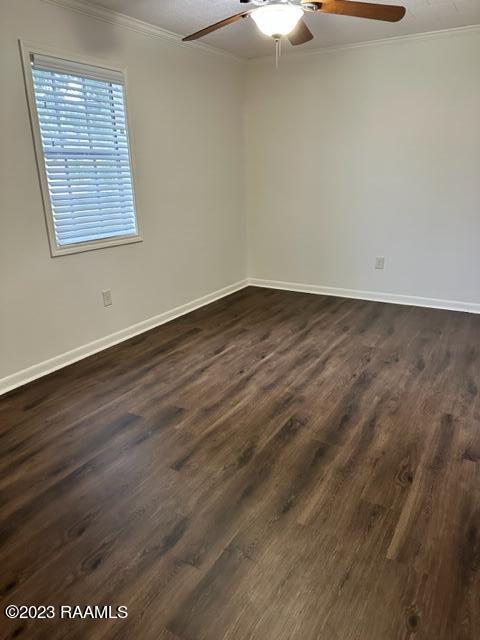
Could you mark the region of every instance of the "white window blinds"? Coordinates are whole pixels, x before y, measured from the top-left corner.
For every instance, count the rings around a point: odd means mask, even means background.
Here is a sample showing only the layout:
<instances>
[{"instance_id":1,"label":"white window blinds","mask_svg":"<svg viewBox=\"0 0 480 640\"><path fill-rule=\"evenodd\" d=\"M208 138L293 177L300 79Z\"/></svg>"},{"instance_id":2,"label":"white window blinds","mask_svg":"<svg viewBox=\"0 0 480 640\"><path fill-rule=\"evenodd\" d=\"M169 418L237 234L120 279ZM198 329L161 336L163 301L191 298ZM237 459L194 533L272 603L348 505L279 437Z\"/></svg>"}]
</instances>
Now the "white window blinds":
<instances>
[{"instance_id":1,"label":"white window blinds","mask_svg":"<svg viewBox=\"0 0 480 640\"><path fill-rule=\"evenodd\" d=\"M45 56L32 55L32 70L36 107L38 116L56 243L59 248L111 238L138 236L127 128L123 77L121 73Z\"/></svg>"}]
</instances>

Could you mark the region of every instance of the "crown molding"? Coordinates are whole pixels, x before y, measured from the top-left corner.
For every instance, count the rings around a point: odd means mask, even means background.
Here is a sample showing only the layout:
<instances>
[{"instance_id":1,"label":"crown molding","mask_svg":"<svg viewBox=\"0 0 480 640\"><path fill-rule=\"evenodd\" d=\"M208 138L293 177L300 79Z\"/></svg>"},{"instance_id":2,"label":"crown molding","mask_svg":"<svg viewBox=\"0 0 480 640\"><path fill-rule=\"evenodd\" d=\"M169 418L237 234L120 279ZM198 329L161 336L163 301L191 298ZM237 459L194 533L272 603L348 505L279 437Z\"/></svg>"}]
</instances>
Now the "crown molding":
<instances>
[{"instance_id":1,"label":"crown molding","mask_svg":"<svg viewBox=\"0 0 480 640\"><path fill-rule=\"evenodd\" d=\"M159 38L166 43L215 55L237 62L252 64L269 61L273 58L271 54L254 58L240 57L221 49L199 42L184 43L180 35L157 26L116 11L102 7L88 0L42 0L40 1L82 14L150 37ZM302 51L292 51L287 54L288 58L301 58L364 48L380 47L388 45L448 37L468 33L480 33L480 24L472 25L427 32L397 36L349 44L315 48Z\"/></svg>"},{"instance_id":2,"label":"crown molding","mask_svg":"<svg viewBox=\"0 0 480 640\"><path fill-rule=\"evenodd\" d=\"M157 26L109 9L100 6L85 0L42 0L42 2L53 5L105 22L136 32L149 37L158 38L169 44L198 51L219 56L233 61L246 63L247 59L235 55L207 44L196 42L184 43L180 35Z\"/></svg>"},{"instance_id":3,"label":"crown molding","mask_svg":"<svg viewBox=\"0 0 480 640\"><path fill-rule=\"evenodd\" d=\"M380 47L397 44L408 43L414 41L421 41L449 37L471 33L475 33L480 34L480 24L466 26L419 33L385 38L349 44L323 47L315 49L310 49L302 51L292 51L285 55L285 58L302 58L358 49ZM270 55L249 59L249 63L259 63L273 60L275 56Z\"/></svg>"}]
</instances>

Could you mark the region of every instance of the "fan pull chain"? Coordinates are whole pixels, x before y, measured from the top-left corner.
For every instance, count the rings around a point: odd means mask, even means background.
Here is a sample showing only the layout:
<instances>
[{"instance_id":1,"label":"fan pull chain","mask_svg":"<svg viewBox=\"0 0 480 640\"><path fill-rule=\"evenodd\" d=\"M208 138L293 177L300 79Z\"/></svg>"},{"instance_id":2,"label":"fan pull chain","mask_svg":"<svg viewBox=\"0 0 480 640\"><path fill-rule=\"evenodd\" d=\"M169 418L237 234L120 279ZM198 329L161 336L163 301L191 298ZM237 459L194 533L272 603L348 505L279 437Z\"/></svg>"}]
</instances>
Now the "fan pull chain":
<instances>
[{"instance_id":1,"label":"fan pull chain","mask_svg":"<svg viewBox=\"0 0 480 640\"><path fill-rule=\"evenodd\" d=\"M281 38L275 38L275 65L277 70L279 67L279 60L281 56Z\"/></svg>"}]
</instances>

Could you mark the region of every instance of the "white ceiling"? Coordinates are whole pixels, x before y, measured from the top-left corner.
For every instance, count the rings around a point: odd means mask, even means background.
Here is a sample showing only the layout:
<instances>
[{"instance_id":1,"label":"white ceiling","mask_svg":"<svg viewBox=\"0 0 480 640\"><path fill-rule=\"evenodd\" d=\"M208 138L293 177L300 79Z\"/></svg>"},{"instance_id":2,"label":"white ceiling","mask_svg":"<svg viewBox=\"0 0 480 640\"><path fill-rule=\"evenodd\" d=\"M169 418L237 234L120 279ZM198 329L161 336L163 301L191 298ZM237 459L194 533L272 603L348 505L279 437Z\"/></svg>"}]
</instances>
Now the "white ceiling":
<instances>
[{"instance_id":1,"label":"white ceiling","mask_svg":"<svg viewBox=\"0 0 480 640\"><path fill-rule=\"evenodd\" d=\"M480 0L384 0L388 4L404 5L407 9L407 14L401 22L393 24L355 18L322 14L308 14L305 19L315 36L314 40L295 49L311 49L357 43L389 37L433 31L476 24L480 24ZM178 34L187 35L208 25L238 12L247 6L236 0L94 0L91 4L96 4L139 19ZM272 42L259 32L251 19L245 19L204 38L204 42L240 56L251 58L272 54Z\"/></svg>"}]
</instances>

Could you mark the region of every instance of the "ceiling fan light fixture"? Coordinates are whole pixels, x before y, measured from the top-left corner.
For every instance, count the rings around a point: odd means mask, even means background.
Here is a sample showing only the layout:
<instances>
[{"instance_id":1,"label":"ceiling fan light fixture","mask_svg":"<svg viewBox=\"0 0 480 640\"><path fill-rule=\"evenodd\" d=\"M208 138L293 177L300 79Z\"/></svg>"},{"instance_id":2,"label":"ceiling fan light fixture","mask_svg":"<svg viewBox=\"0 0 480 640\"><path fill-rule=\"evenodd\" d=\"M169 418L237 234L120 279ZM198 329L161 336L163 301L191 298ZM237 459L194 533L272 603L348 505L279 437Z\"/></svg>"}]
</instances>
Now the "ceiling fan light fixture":
<instances>
[{"instance_id":1,"label":"ceiling fan light fixture","mask_svg":"<svg viewBox=\"0 0 480 640\"><path fill-rule=\"evenodd\" d=\"M252 12L251 16L262 33L270 37L278 38L290 34L303 16L304 12L300 6L286 3L277 3L259 7Z\"/></svg>"}]
</instances>

